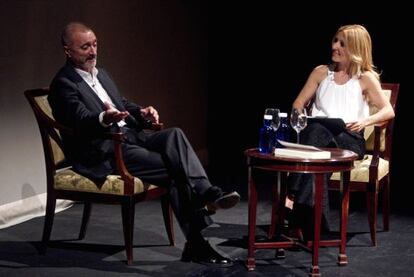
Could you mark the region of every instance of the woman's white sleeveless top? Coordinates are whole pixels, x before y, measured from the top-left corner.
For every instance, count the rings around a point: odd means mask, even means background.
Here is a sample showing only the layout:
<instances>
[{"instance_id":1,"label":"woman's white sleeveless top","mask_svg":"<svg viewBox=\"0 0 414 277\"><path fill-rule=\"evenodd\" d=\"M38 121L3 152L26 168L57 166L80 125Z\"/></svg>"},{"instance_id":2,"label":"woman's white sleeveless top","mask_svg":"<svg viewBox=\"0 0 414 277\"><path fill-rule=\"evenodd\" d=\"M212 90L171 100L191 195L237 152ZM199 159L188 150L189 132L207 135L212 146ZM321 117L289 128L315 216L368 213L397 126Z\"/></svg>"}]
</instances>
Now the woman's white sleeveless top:
<instances>
[{"instance_id":1,"label":"woman's white sleeveless top","mask_svg":"<svg viewBox=\"0 0 414 277\"><path fill-rule=\"evenodd\" d=\"M355 76L342 85L336 84L334 80L334 72L329 70L326 78L322 81L317 89L314 103L312 109L312 116L327 116L333 118L342 118L346 123L360 120L369 116L369 107L367 102L364 98L358 78Z\"/></svg>"}]
</instances>

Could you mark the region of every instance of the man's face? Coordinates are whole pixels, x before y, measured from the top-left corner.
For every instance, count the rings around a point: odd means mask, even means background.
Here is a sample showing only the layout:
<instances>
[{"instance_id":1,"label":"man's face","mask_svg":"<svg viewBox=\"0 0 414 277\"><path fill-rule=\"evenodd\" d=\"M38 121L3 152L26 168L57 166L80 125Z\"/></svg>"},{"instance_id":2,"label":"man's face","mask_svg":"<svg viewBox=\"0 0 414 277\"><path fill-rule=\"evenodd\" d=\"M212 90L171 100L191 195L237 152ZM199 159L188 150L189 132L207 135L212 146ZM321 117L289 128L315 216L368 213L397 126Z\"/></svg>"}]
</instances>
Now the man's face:
<instances>
[{"instance_id":1,"label":"man's face","mask_svg":"<svg viewBox=\"0 0 414 277\"><path fill-rule=\"evenodd\" d=\"M95 34L91 30L87 31L74 30L70 37L70 39L67 46L64 46L65 53L75 66L76 67L88 72L92 72L92 69L96 66L97 58L97 40Z\"/></svg>"}]
</instances>

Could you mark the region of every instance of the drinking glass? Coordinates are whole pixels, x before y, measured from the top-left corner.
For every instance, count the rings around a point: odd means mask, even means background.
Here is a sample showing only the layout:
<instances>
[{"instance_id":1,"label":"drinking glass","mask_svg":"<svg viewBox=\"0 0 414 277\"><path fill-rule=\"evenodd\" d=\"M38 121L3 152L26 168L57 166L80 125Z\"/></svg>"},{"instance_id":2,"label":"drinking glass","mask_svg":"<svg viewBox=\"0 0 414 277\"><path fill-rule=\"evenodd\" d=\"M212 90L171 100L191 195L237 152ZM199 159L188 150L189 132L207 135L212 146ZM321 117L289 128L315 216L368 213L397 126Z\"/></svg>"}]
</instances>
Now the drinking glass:
<instances>
[{"instance_id":1,"label":"drinking glass","mask_svg":"<svg viewBox=\"0 0 414 277\"><path fill-rule=\"evenodd\" d=\"M293 129L296 131L297 135L297 143L300 143L300 133L307 125L307 116L306 109L301 109L293 108L291 112L290 118L290 122Z\"/></svg>"},{"instance_id":2,"label":"drinking glass","mask_svg":"<svg viewBox=\"0 0 414 277\"><path fill-rule=\"evenodd\" d=\"M264 116L265 114L265 121L267 117L270 123L270 125L273 129L276 133L276 131L279 127L280 123L280 115L279 117L280 110L275 108L266 108L265 111Z\"/></svg>"}]
</instances>

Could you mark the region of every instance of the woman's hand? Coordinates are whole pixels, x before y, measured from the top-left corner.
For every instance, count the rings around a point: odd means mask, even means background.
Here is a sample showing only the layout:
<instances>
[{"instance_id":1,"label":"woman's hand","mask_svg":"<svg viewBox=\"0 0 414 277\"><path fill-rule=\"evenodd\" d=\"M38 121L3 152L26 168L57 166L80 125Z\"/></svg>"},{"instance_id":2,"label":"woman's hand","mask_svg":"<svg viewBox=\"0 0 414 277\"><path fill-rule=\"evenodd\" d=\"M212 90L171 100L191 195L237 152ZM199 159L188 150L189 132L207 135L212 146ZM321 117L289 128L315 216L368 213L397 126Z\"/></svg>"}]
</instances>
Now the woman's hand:
<instances>
[{"instance_id":1,"label":"woman's hand","mask_svg":"<svg viewBox=\"0 0 414 277\"><path fill-rule=\"evenodd\" d=\"M358 121L350 122L346 123L346 129L352 132L359 132L363 130L366 126L365 122L362 120Z\"/></svg>"}]
</instances>

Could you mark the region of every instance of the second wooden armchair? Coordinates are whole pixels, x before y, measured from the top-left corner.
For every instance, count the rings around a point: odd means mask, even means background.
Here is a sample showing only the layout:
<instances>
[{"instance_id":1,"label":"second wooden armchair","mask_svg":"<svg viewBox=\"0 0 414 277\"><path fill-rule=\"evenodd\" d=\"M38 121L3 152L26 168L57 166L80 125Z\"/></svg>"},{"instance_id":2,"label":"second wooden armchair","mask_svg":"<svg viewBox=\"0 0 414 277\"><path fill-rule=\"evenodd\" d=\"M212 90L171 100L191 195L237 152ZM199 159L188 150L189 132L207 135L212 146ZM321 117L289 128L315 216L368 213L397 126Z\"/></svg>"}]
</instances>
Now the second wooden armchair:
<instances>
[{"instance_id":1,"label":"second wooden armchair","mask_svg":"<svg viewBox=\"0 0 414 277\"><path fill-rule=\"evenodd\" d=\"M351 172L350 185L349 183L350 191L365 191L368 211L368 219L372 245L377 245L376 231L377 227L378 195L382 191L382 208L383 230L388 232L389 228L390 202L390 177L391 167L392 145L394 118L379 126L371 126L366 128L364 136L366 140L366 146L367 152L363 159L354 163L355 168ZM381 83L383 91L390 102L395 112L399 89L399 84L393 83ZM331 179L329 186L329 190L341 190L339 173L334 173ZM370 107L370 114L377 112L375 107Z\"/></svg>"}]
</instances>

